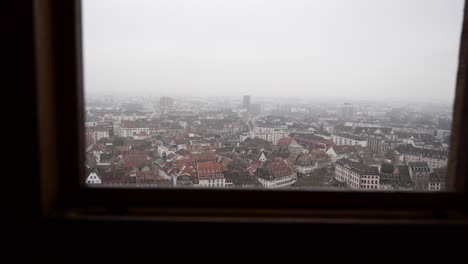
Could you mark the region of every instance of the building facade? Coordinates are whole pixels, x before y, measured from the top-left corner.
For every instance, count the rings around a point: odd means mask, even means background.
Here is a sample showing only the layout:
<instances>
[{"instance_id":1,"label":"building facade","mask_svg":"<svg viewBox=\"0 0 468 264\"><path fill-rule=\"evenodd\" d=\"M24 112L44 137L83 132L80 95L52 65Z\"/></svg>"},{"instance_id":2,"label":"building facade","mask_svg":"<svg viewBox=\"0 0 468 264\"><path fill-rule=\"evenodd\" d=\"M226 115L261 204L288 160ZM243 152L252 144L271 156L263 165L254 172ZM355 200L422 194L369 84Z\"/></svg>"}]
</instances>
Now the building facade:
<instances>
[{"instance_id":1,"label":"building facade","mask_svg":"<svg viewBox=\"0 0 468 264\"><path fill-rule=\"evenodd\" d=\"M226 187L226 180L223 173L223 165L213 162L198 162L197 165L197 169L198 187L222 188Z\"/></svg>"},{"instance_id":2,"label":"building facade","mask_svg":"<svg viewBox=\"0 0 468 264\"><path fill-rule=\"evenodd\" d=\"M345 120L353 120L355 117L355 110L354 105L353 105L350 103L345 103L339 107L338 116L340 119Z\"/></svg>"},{"instance_id":3,"label":"building facade","mask_svg":"<svg viewBox=\"0 0 468 264\"><path fill-rule=\"evenodd\" d=\"M332 135L332 142L339 146L342 145L351 145L349 146L359 145L363 147L367 147L367 141L366 139L356 135L347 133L338 133Z\"/></svg>"},{"instance_id":4,"label":"building facade","mask_svg":"<svg viewBox=\"0 0 468 264\"><path fill-rule=\"evenodd\" d=\"M94 172L91 172L86 179L86 184L101 184L101 180L98 175Z\"/></svg>"},{"instance_id":5,"label":"building facade","mask_svg":"<svg viewBox=\"0 0 468 264\"><path fill-rule=\"evenodd\" d=\"M335 179L339 182L344 183L347 187L351 189L362 190L376 190L380 189L380 177L378 168L369 166L356 162L350 160L345 158L343 158L336 161L335 165Z\"/></svg>"},{"instance_id":6,"label":"building facade","mask_svg":"<svg viewBox=\"0 0 468 264\"><path fill-rule=\"evenodd\" d=\"M278 188L286 187L291 185L296 182L297 178L293 172L288 166L284 160L274 160L270 162L264 167L257 169L256 174L258 180L263 187L271 189Z\"/></svg>"},{"instance_id":7,"label":"building facade","mask_svg":"<svg viewBox=\"0 0 468 264\"><path fill-rule=\"evenodd\" d=\"M409 164L409 162L426 162L431 170L446 167L448 162L448 151L443 151L431 149L417 148L410 145L405 146L399 146L395 148L397 157L398 157L399 161L405 164Z\"/></svg>"},{"instance_id":8,"label":"building facade","mask_svg":"<svg viewBox=\"0 0 468 264\"><path fill-rule=\"evenodd\" d=\"M93 140L95 142L96 142L103 138L109 138L109 132L107 129L93 128L87 128L86 134L90 136Z\"/></svg>"},{"instance_id":9,"label":"building facade","mask_svg":"<svg viewBox=\"0 0 468 264\"><path fill-rule=\"evenodd\" d=\"M431 171L427 163L428 162L409 162L408 167L409 165L409 171L412 182L413 180L414 186L414 190L421 191L425 191L429 190L429 176Z\"/></svg>"},{"instance_id":10,"label":"building facade","mask_svg":"<svg viewBox=\"0 0 468 264\"><path fill-rule=\"evenodd\" d=\"M320 151L321 156L317 157L319 155L311 155L307 152L302 152L296 159L294 163L297 174L298 177L311 175L309 174L318 169L324 168L328 168L330 165L330 159L325 153L321 152Z\"/></svg>"},{"instance_id":11,"label":"building facade","mask_svg":"<svg viewBox=\"0 0 468 264\"><path fill-rule=\"evenodd\" d=\"M274 127L268 126L254 126L253 135L254 138L260 138L273 143L273 144L277 144L280 139L284 137L288 137L289 136L289 132L287 130L287 126L278 126ZM242 137L241 140L243 139Z\"/></svg>"}]
</instances>

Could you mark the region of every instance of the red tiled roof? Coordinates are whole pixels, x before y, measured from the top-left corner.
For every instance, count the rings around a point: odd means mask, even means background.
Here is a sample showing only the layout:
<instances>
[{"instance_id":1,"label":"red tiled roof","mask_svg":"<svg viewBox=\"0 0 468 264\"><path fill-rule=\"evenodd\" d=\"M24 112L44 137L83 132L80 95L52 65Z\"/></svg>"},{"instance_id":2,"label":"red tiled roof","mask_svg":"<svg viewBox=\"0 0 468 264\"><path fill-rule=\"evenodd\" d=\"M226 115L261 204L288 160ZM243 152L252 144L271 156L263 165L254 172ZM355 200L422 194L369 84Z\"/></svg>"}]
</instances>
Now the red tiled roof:
<instances>
[{"instance_id":1,"label":"red tiled roof","mask_svg":"<svg viewBox=\"0 0 468 264\"><path fill-rule=\"evenodd\" d=\"M212 152L208 151L210 152L205 152L198 154L194 154L188 155L185 159L186 162L191 163L207 161L215 161L216 159L216 154L213 152Z\"/></svg>"},{"instance_id":2,"label":"red tiled roof","mask_svg":"<svg viewBox=\"0 0 468 264\"><path fill-rule=\"evenodd\" d=\"M191 166L186 166L180 171L180 175L185 174L189 175L189 176L193 177L195 176L195 172L193 167Z\"/></svg>"},{"instance_id":3,"label":"red tiled roof","mask_svg":"<svg viewBox=\"0 0 468 264\"><path fill-rule=\"evenodd\" d=\"M206 171L210 170L215 171L221 171L223 170L223 166L221 164L213 162L199 162L198 164L197 162L197 167L198 171Z\"/></svg>"},{"instance_id":4,"label":"red tiled roof","mask_svg":"<svg viewBox=\"0 0 468 264\"><path fill-rule=\"evenodd\" d=\"M151 163L151 160L147 154L127 154L129 155L125 155L123 159L124 161L124 167L132 166L133 167L140 167L144 165L147 165Z\"/></svg>"},{"instance_id":5,"label":"red tiled roof","mask_svg":"<svg viewBox=\"0 0 468 264\"><path fill-rule=\"evenodd\" d=\"M279 140L277 144L280 145L290 145L292 143L293 139L290 137L284 137L280 139Z\"/></svg>"},{"instance_id":6,"label":"red tiled roof","mask_svg":"<svg viewBox=\"0 0 468 264\"><path fill-rule=\"evenodd\" d=\"M271 171L272 175L275 177L281 177L291 175L291 170L284 161L280 160L274 160L267 164L266 168Z\"/></svg>"}]
</instances>

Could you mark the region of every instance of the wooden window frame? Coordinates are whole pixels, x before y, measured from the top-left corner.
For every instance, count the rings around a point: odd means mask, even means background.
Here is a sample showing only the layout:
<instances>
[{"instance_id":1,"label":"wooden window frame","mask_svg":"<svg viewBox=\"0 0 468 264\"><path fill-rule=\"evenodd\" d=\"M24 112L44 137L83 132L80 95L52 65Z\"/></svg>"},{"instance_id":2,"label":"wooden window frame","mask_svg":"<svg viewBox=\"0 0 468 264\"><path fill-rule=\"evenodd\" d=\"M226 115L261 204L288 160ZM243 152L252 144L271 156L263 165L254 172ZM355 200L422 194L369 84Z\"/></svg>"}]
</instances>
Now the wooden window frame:
<instances>
[{"instance_id":1,"label":"wooden window frame","mask_svg":"<svg viewBox=\"0 0 468 264\"><path fill-rule=\"evenodd\" d=\"M84 141L81 24L81 1L42 0L35 2L35 13L38 107L39 132L41 160L41 200L43 216L60 215L89 216L93 211L95 215L118 215L122 217L134 215L146 217L163 217L169 215L182 217L189 216L198 219L238 219L243 216L247 219L300 219L311 221L328 216L342 216L346 219L362 219L368 217L382 216L387 219L394 217L403 218L433 219L435 215L447 217L467 213L467 185L468 129L468 97L465 79L467 68L468 22L467 13L465 8L461 39L454 111L448 172L448 192L428 192L422 193L406 192L344 191L322 190L311 191L238 189L220 190L173 188L164 189L156 188L102 188L85 186L84 162L85 158Z\"/></svg>"}]
</instances>

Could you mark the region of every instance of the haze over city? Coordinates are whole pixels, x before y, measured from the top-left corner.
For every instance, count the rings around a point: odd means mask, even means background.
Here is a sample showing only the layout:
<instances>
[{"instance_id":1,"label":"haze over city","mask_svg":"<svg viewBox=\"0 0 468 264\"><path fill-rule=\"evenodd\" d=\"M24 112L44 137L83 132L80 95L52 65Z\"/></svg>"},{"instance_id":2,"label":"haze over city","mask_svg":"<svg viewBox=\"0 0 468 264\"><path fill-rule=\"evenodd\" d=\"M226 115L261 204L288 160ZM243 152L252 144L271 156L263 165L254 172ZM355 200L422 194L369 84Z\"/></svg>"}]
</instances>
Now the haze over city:
<instances>
[{"instance_id":1,"label":"haze over city","mask_svg":"<svg viewBox=\"0 0 468 264\"><path fill-rule=\"evenodd\" d=\"M369 0L347 1L315 1L289 0L263 1L257 0L221 1L208 0L202 1L174 0L146 1L112 0L88 1L83 1L84 72L86 93L145 94L159 96L240 96L246 93L256 97L339 98L346 100L368 99L442 102L452 104L454 94L463 6L462 0L373 1Z\"/></svg>"},{"instance_id":2,"label":"haze over city","mask_svg":"<svg viewBox=\"0 0 468 264\"><path fill-rule=\"evenodd\" d=\"M216 188L298 189L313 190L324 189L370 191L423 192L445 191L450 147L454 93L456 80L463 5L463 0L391 0L316 0L240 0L234 1L146 0L85 0L83 7L83 28L85 111L86 184L105 187Z\"/></svg>"}]
</instances>

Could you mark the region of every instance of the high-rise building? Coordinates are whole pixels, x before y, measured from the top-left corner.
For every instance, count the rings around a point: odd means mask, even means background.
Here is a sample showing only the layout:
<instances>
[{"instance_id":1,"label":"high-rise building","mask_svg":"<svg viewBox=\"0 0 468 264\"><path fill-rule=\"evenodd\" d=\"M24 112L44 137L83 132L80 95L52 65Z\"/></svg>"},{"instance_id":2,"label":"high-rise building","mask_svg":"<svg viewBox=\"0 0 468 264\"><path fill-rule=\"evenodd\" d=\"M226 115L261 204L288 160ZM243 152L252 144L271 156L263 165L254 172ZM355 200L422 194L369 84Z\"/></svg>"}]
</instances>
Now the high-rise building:
<instances>
[{"instance_id":1,"label":"high-rise building","mask_svg":"<svg viewBox=\"0 0 468 264\"><path fill-rule=\"evenodd\" d=\"M169 97L164 96L160 98L160 107L163 109L169 109L173 107L174 100L173 99Z\"/></svg>"},{"instance_id":2,"label":"high-rise building","mask_svg":"<svg viewBox=\"0 0 468 264\"><path fill-rule=\"evenodd\" d=\"M340 119L345 120L350 120L354 119L355 115L355 110L354 105L353 105L350 103L344 103L344 104L340 106L338 113Z\"/></svg>"},{"instance_id":3,"label":"high-rise building","mask_svg":"<svg viewBox=\"0 0 468 264\"><path fill-rule=\"evenodd\" d=\"M250 109L250 97L249 95L245 95L243 98L243 107L248 110Z\"/></svg>"},{"instance_id":4,"label":"high-rise building","mask_svg":"<svg viewBox=\"0 0 468 264\"><path fill-rule=\"evenodd\" d=\"M442 129L449 130L451 129L451 119L449 116L437 115L434 118L435 124L438 129Z\"/></svg>"}]
</instances>

